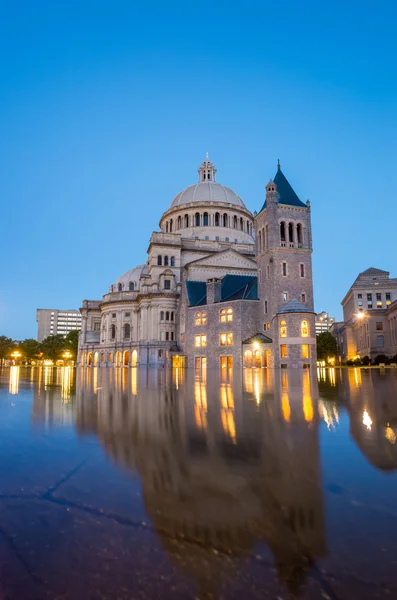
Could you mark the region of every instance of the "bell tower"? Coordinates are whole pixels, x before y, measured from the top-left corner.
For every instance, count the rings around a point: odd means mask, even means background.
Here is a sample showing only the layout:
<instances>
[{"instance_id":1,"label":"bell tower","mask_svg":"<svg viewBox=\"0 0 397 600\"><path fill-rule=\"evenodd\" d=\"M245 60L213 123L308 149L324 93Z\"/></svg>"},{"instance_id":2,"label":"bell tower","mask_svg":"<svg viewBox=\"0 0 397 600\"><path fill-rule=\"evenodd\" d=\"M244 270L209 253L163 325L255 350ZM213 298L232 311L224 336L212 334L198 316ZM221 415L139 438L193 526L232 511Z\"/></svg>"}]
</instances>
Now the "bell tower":
<instances>
[{"instance_id":1,"label":"bell tower","mask_svg":"<svg viewBox=\"0 0 397 600\"><path fill-rule=\"evenodd\" d=\"M258 291L261 302L261 313L264 333L273 339L274 365L301 366L315 362L315 336L311 255L312 249L310 202L304 203L300 200L284 175L279 162L274 180L270 180L266 187L266 200L261 210L255 218L257 236L256 257L258 268ZM309 342L302 339L302 331L310 343L309 353L306 346ZM285 349L289 345L296 345L296 349Z\"/></svg>"}]
</instances>

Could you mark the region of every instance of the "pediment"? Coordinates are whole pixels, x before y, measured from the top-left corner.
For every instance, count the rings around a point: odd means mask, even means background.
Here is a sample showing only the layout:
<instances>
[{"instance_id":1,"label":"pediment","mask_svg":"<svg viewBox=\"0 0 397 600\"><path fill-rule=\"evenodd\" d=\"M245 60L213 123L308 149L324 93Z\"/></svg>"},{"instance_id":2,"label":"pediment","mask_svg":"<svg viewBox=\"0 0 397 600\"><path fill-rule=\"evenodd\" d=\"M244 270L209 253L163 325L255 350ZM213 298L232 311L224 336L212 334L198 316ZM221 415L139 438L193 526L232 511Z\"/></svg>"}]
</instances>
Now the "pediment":
<instances>
[{"instance_id":1,"label":"pediment","mask_svg":"<svg viewBox=\"0 0 397 600\"><path fill-rule=\"evenodd\" d=\"M186 264L186 268L195 267L228 267L246 269L257 269L256 261L232 249L228 249L223 251L214 253L191 262Z\"/></svg>"}]
</instances>

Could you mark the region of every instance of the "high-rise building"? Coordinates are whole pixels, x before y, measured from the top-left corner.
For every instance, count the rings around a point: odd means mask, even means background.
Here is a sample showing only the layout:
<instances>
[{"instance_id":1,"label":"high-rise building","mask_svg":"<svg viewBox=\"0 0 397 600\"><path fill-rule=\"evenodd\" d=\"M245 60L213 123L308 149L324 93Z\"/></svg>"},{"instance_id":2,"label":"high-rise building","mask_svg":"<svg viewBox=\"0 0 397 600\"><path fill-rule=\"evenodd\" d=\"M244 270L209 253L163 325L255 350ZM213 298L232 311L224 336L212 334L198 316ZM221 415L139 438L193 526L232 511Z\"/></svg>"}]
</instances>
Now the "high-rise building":
<instances>
[{"instance_id":1,"label":"high-rise building","mask_svg":"<svg viewBox=\"0 0 397 600\"><path fill-rule=\"evenodd\" d=\"M37 340L40 342L48 336L60 334L65 335L73 330L80 330L81 326L82 318L79 310L73 309L66 310L52 309L37 309L36 316L36 320L38 324L38 329Z\"/></svg>"},{"instance_id":2,"label":"high-rise building","mask_svg":"<svg viewBox=\"0 0 397 600\"><path fill-rule=\"evenodd\" d=\"M315 322L315 329L316 335L325 332L330 331L331 327L335 322L335 318L329 316L329 315L326 311L322 311L316 315Z\"/></svg>"}]
</instances>

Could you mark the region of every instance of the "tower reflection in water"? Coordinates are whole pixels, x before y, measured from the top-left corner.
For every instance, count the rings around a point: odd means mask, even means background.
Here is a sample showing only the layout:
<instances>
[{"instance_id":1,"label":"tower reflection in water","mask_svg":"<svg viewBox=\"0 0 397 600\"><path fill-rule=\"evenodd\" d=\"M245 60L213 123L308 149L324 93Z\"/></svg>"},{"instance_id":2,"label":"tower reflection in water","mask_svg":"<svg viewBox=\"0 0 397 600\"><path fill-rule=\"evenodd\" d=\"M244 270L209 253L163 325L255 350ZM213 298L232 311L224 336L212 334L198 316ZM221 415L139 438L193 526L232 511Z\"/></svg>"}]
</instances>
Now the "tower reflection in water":
<instances>
[{"instance_id":1,"label":"tower reflection in water","mask_svg":"<svg viewBox=\"0 0 397 600\"><path fill-rule=\"evenodd\" d=\"M245 369L243 374L224 371L219 375L204 371L189 373L128 369L106 370L93 368L79 371L77 391L77 428L82 435L95 432L116 464L139 473L142 483L145 508L164 547L174 562L198 581L202 593L216 590L224 569L233 572L234 564L249 556L259 542L265 542L272 551L280 578L289 589L296 590L303 583L313 560L325 554L324 516L318 436L317 379L312 377L309 370L289 372Z\"/></svg>"}]
</instances>

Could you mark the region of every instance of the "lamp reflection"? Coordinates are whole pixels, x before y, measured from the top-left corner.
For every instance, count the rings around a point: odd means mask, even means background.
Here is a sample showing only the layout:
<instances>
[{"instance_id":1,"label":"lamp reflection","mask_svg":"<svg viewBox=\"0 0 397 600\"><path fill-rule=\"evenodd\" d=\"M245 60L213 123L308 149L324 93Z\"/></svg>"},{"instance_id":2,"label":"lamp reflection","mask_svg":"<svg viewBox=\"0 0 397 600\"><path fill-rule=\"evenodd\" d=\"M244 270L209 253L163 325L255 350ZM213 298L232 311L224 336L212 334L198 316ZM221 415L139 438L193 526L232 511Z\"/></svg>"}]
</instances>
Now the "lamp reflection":
<instances>
[{"instance_id":1,"label":"lamp reflection","mask_svg":"<svg viewBox=\"0 0 397 600\"><path fill-rule=\"evenodd\" d=\"M9 390L10 394L14 395L18 394L19 389L20 367L14 365L10 367L10 369Z\"/></svg>"}]
</instances>

